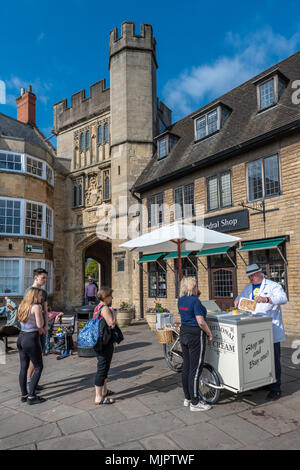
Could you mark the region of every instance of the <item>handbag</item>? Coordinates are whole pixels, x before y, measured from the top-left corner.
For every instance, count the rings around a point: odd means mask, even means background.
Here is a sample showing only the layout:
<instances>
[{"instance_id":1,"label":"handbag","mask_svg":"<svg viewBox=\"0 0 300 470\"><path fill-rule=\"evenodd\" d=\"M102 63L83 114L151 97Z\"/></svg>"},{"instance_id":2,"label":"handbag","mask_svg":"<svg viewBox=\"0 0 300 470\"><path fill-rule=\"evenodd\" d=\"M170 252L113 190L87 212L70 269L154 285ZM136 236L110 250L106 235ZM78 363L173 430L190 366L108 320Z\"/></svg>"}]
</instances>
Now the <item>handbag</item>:
<instances>
[{"instance_id":1,"label":"handbag","mask_svg":"<svg viewBox=\"0 0 300 470\"><path fill-rule=\"evenodd\" d=\"M117 344L121 343L124 339L123 333L122 332L119 326L116 324L114 329L111 330L112 332L113 341L117 343Z\"/></svg>"}]
</instances>

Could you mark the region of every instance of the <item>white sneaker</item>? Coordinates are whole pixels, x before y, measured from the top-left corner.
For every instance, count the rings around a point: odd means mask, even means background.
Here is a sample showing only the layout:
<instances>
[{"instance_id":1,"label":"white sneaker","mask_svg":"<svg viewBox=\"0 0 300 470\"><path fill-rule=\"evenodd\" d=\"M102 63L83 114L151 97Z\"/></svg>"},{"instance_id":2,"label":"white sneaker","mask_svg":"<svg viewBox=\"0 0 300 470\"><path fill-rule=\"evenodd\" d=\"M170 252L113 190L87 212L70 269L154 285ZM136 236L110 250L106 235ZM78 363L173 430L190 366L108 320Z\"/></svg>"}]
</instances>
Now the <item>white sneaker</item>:
<instances>
[{"instance_id":1,"label":"white sneaker","mask_svg":"<svg viewBox=\"0 0 300 470\"><path fill-rule=\"evenodd\" d=\"M186 407L190 406L191 400L185 399L184 400L184 406Z\"/></svg>"},{"instance_id":2,"label":"white sneaker","mask_svg":"<svg viewBox=\"0 0 300 470\"><path fill-rule=\"evenodd\" d=\"M207 411L211 409L212 407L212 406L206 403L199 401L198 404L194 405L190 404L190 411Z\"/></svg>"}]
</instances>

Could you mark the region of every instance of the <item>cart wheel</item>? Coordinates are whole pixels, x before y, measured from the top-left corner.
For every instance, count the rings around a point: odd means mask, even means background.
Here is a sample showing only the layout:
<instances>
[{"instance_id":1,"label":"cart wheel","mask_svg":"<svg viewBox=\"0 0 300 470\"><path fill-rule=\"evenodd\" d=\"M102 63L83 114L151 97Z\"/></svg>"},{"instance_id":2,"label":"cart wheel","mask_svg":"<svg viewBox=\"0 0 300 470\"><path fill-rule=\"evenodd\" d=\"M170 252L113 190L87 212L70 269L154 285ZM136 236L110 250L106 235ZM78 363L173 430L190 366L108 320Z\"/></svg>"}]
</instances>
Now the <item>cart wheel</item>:
<instances>
[{"instance_id":1,"label":"cart wheel","mask_svg":"<svg viewBox=\"0 0 300 470\"><path fill-rule=\"evenodd\" d=\"M172 347L174 346L174 342L178 339L178 335L177 335L173 333L173 342L170 344L163 344L163 351L166 362L170 369L174 371L179 373L182 369L183 363L182 351L180 341L177 341L173 352Z\"/></svg>"},{"instance_id":2,"label":"cart wheel","mask_svg":"<svg viewBox=\"0 0 300 470\"><path fill-rule=\"evenodd\" d=\"M199 383L199 389L200 397L206 402L210 404L214 404L218 401L220 394L220 389L216 389L210 386L209 384L216 386L220 386L220 380L218 375L214 368L211 365L204 363L203 368Z\"/></svg>"}]
</instances>

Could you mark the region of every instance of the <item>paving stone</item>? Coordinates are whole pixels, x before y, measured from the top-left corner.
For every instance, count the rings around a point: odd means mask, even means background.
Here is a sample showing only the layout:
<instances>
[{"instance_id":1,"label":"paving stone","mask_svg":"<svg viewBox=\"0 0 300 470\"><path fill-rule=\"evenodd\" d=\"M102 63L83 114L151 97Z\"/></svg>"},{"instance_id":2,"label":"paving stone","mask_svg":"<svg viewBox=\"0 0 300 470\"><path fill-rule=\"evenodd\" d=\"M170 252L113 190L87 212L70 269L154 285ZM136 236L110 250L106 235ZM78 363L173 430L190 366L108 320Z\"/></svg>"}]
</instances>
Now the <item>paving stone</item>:
<instances>
[{"instance_id":1,"label":"paving stone","mask_svg":"<svg viewBox=\"0 0 300 470\"><path fill-rule=\"evenodd\" d=\"M300 438L299 431L294 431L282 435L279 437L274 437L261 441L263 442L258 442L253 445L246 446L243 450L300 450Z\"/></svg>"},{"instance_id":2,"label":"paving stone","mask_svg":"<svg viewBox=\"0 0 300 470\"><path fill-rule=\"evenodd\" d=\"M152 410L157 412L166 410L177 409L181 402L182 403L184 398L182 389L178 387L172 390L165 393L160 392L139 397L139 400Z\"/></svg>"},{"instance_id":3,"label":"paving stone","mask_svg":"<svg viewBox=\"0 0 300 470\"><path fill-rule=\"evenodd\" d=\"M210 421L210 424L212 424L222 431L226 432L236 440L244 444L253 444L271 437L274 437L270 433L265 431L259 427L245 420L238 416L234 415L224 417L220 418Z\"/></svg>"},{"instance_id":4,"label":"paving stone","mask_svg":"<svg viewBox=\"0 0 300 470\"><path fill-rule=\"evenodd\" d=\"M145 450L145 449L141 443L137 441L133 441L135 442L131 442L121 445L114 446L114 448L112 449L108 449L107 447L107 450Z\"/></svg>"},{"instance_id":5,"label":"paving stone","mask_svg":"<svg viewBox=\"0 0 300 470\"><path fill-rule=\"evenodd\" d=\"M184 423L188 425L196 424L200 422L206 422L212 419L211 410L207 412L203 411L204 412L191 412L189 408L190 407L184 407L183 405L179 408L170 410L170 412L176 416L178 418Z\"/></svg>"},{"instance_id":6,"label":"paving stone","mask_svg":"<svg viewBox=\"0 0 300 470\"><path fill-rule=\"evenodd\" d=\"M101 444L95 436L92 431L85 431L66 436L58 437L60 438L51 439L43 441L37 443L37 449L40 450L95 450L103 448Z\"/></svg>"},{"instance_id":7,"label":"paving stone","mask_svg":"<svg viewBox=\"0 0 300 470\"><path fill-rule=\"evenodd\" d=\"M162 434L157 434L159 435L152 436L145 438L140 441L143 446L148 450L178 450L180 449L177 443L173 441L168 437Z\"/></svg>"},{"instance_id":8,"label":"paving stone","mask_svg":"<svg viewBox=\"0 0 300 470\"><path fill-rule=\"evenodd\" d=\"M47 424L19 433L3 439L0 442L0 449L2 450L11 449L16 447L23 446L55 437L62 435L59 429L56 424L52 423L51 424Z\"/></svg>"},{"instance_id":9,"label":"paving stone","mask_svg":"<svg viewBox=\"0 0 300 470\"><path fill-rule=\"evenodd\" d=\"M0 439L4 438L11 435L39 426L44 423L42 421L35 418L24 413L20 412L0 421Z\"/></svg>"},{"instance_id":10,"label":"paving stone","mask_svg":"<svg viewBox=\"0 0 300 470\"><path fill-rule=\"evenodd\" d=\"M88 430L97 427L97 423L88 412L84 413L60 420L58 424L63 434L73 434L74 432L78 432Z\"/></svg>"},{"instance_id":11,"label":"paving stone","mask_svg":"<svg viewBox=\"0 0 300 470\"><path fill-rule=\"evenodd\" d=\"M300 428L300 411L296 412L284 406L284 404L280 404L277 402L264 407L260 407L253 410L249 410L245 412L239 414L239 416L261 428L265 430L275 436L278 436L285 433L293 431Z\"/></svg>"},{"instance_id":12,"label":"paving stone","mask_svg":"<svg viewBox=\"0 0 300 470\"><path fill-rule=\"evenodd\" d=\"M161 432L165 432L172 429L176 429L178 426L182 426L182 422L169 412L163 412L158 414L148 415L146 419L142 417L128 420L121 425L116 423L106 427L96 428L93 431L98 437L104 445L106 447L110 447L132 441L140 440L141 438L156 434Z\"/></svg>"},{"instance_id":13,"label":"paving stone","mask_svg":"<svg viewBox=\"0 0 300 470\"><path fill-rule=\"evenodd\" d=\"M176 442L181 449L188 450L216 449L221 450L237 449L242 446L238 441L209 423L204 422L182 428L182 427L171 432L168 432L167 435L172 441Z\"/></svg>"},{"instance_id":14,"label":"paving stone","mask_svg":"<svg viewBox=\"0 0 300 470\"><path fill-rule=\"evenodd\" d=\"M27 445L22 446L18 447L15 447L10 450L30 450L28 451L36 450L36 448L35 444L29 444Z\"/></svg>"},{"instance_id":15,"label":"paving stone","mask_svg":"<svg viewBox=\"0 0 300 470\"><path fill-rule=\"evenodd\" d=\"M131 399L120 400L122 399L117 400L114 406L120 410L123 414L125 416L130 419L131 418L135 418L141 416L145 416L153 413L153 411L145 405L139 400L135 398L131 398Z\"/></svg>"},{"instance_id":16,"label":"paving stone","mask_svg":"<svg viewBox=\"0 0 300 470\"><path fill-rule=\"evenodd\" d=\"M53 422L58 421L62 419L82 413L82 411L77 408L61 404L58 404L58 405L52 408L45 411L42 411L39 415L40 419L45 420L43 421Z\"/></svg>"},{"instance_id":17,"label":"paving stone","mask_svg":"<svg viewBox=\"0 0 300 470\"><path fill-rule=\"evenodd\" d=\"M90 414L95 421L98 425L110 425L112 424L126 421L126 416L113 404L109 405L94 405L93 410L89 411Z\"/></svg>"},{"instance_id":18,"label":"paving stone","mask_svg":"<svg viewBox=\"0 0 300 470\"><path fill-rule=\"evenodd\" d=\"M0 421L7 418L12 416L18 413L17 411L3 406L0 409Z\"/></svg>"}]
</instances>

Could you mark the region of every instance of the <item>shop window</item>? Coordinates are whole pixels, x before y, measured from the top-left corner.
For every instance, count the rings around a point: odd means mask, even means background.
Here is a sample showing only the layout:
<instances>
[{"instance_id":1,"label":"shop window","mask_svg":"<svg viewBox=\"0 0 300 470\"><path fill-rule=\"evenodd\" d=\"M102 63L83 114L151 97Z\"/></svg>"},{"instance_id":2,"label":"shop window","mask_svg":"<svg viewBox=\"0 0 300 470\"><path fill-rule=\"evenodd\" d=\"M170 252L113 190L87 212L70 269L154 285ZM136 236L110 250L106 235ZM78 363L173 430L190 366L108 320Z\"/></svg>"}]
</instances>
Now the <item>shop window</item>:
<instances>
[{"instance_id":1,"label":"shop window","mask_svg":"<svg viewBox=\"0 0 300 470\"><path fill-rule=\"evenodd\" d=\"M263 272L267 279L271 280L280 284L288 295L287 274L286 265L280 255L277 249L270 249L268 250L263 250L253 251L249 252L249 260L250 264L256 263L261 267ZM285 256L284 249L282 245L278 247L282 254Z\"/></svg>"},{"instance_id":2,"label":"shop window","mask_svg":"<svg viewBox=\"0 0 300 470\"><path fill-rule=\"evenodd\" d=\"M20 259L12 259L2 258L0 261L0 294L3 295L12 294L19 295L21 290L20 285Z\"/></svg>"},{"instance_id":3,"label":"shop window","mask_svg":"<svg viewBox=\"0 0 300 470\"><path fill-rule=\"evenodd\" d=\"M148 283L149 281L148 288L149 286L148 293L148 297L152 298L156 298L167 297L167 275L165 270L166 268L166 263L162 261L161 263L162 267L156 262L148 263Z\"/></svg>"},{"instance_id":4,"label":"shop window","mask_svg":"<svg viewBox=\"0 0 300 470\"><path fill-rule=\"evenodd\" d=\"M197 260L195 256L189 256L190 260L187 258L182 258L181 262L182 266L182 278L185 277L195 277L197 280ZM179 271L178 266L178 259L175 259L174 262L176 284L175 287L175 292L176 298L178 298L180 293Z\"/></svg>"}]
</instances>

